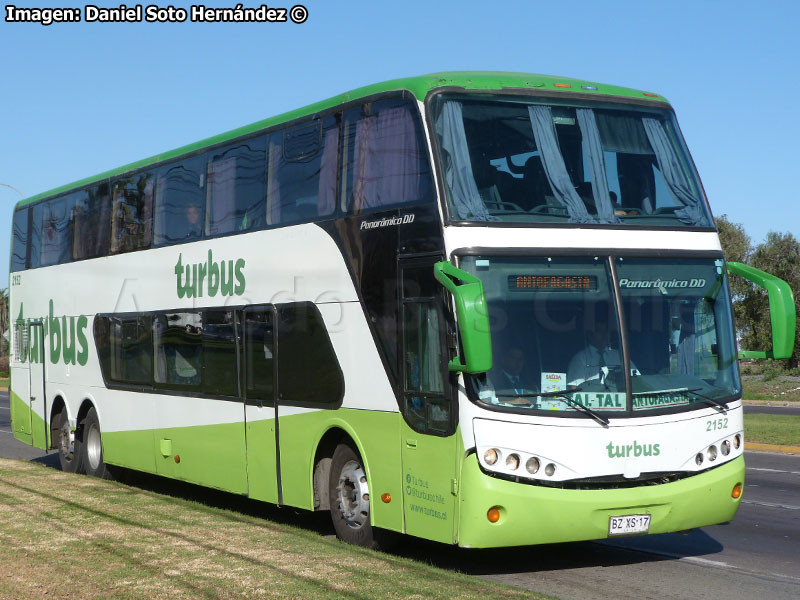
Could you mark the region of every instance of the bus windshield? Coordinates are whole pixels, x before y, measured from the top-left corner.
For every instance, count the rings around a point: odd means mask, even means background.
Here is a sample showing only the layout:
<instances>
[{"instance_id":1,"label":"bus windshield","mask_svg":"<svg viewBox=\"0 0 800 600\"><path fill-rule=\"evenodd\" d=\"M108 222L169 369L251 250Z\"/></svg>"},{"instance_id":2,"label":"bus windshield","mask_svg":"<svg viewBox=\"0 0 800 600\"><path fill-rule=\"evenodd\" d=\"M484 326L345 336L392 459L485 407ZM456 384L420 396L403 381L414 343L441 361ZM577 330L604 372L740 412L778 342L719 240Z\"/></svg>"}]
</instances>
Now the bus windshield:
<instances>
[{"instance_id":1,"label":"bus windshield","mask_svg":"<svg viewBox=\"0 0 800 600\"><path fill-rule=\"evenodd\" d=\"M676 411L725 403L741 396L728 292L721 258L557 257L466 256L461 259L460 267L483 280L491 325L494 366L488 373L467 376L472 400L504 410L578 412L582 406L614 417L635 416L658 410ZM622 340L627 340L627 364ZM619 282L615 287L612 266Z\"/></svg>"},{"instance_id":2,"label":"bus windshield","mask_svg":"<svg viewBox=\"0 0 800 600\"><path fill-rule=\"evenodd\" d=\"M511 223L638 225L649 227L713 227L699 182L671 111L657 107L593 102L580 102L507 95L463 94L440 94L432 103L438 153L451 220Z\"/></svg>"}]
</instances>

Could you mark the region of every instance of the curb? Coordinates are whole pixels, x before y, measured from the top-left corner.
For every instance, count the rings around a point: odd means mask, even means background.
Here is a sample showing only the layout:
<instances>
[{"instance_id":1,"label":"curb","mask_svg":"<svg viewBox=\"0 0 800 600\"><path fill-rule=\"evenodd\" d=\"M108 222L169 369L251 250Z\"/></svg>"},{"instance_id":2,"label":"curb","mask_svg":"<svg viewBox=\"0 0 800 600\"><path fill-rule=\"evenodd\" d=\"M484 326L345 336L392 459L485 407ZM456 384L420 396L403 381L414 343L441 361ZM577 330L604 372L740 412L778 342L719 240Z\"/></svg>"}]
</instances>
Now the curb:
<instances>
[{"instance_id":1,"label":"curb","mask_svg":"<svg viewBox=\"0 0 800 600\"><path fill-rule=\"evenodd\" d=\"M800 455L800 446L780 445L751 442L747 442L745 439L745 449L750 451L765 452L778 453L790 455Z\"/></svg>"}]
</instances>

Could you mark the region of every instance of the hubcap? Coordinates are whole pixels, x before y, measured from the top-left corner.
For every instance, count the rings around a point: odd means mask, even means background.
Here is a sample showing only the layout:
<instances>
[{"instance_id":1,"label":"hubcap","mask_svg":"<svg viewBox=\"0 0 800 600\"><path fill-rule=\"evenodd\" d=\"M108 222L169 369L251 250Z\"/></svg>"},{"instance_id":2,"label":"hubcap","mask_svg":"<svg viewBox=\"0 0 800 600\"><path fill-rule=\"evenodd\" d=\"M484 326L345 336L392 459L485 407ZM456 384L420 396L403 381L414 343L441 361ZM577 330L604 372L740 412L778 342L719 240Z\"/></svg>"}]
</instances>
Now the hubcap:
<instances>
[{"instance_id":1,"label":"hubcap","mask_svg":"<svg viewBox=\"0 0 800 600\"><path fill-rule=\"evenodd\" d=\"M343 466L339 476L337 488L339 509L347 525L354 529L360 529L369 519L369 491L365 471L359 462L351 460Z\"/></svg>"},{"instance_id":2,"label":"hubcap","mask_svg":"<svg viewBox=\"0 0 800 600\"><path fill-rule=\"evenodd\" d=\"M100 429L94 422L89 428L86 435L87 456L90 468L94 470L98 468L100 464L102 451Z\"/></svg>"},{"instance_id":3,"label":"hubcap","mask_svg":"<svg viewBox=\"0 0 800 600\"><path fill-rule=\"evenodd\" d=\"M69 423L65 421L60 430L59 441L59 450L64 459L68 462L72 461L74 457L73 435L70 428Z\"/></svg>"}]
</instances>

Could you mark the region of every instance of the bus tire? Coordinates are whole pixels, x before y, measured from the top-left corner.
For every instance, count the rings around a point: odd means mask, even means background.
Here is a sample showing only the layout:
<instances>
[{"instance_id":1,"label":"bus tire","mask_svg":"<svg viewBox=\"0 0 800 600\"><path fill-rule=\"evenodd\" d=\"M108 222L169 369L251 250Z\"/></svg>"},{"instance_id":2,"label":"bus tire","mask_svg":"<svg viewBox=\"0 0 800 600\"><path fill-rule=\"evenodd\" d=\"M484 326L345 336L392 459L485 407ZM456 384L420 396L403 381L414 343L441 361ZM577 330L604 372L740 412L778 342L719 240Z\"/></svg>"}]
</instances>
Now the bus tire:
<instances>
[{"instance_id":1,"label":"bus tire","mask_svg":"<svg viewBox=\"0 0 800 600\"><path fill-rule=\"evenodd\" d=\"M378 548L373 529L370 523L369 490L366 474L361 457L349 444L339 444L334 451L331 466L329 485L329 495L331 518L338 538L345 542L369 548Z\"/></svg>"},{"instance_id":2,"label":"bus tire","mask_svg":"<svg viewBox=\"0 0 800 600\"><path fill-rule=\"evenodd\" d=\"M70 473L83 473L82 452L81 445L76 435L72 432L70 427L66 408L63 408L55 417L54 422L54 426L51 430L51 437L58 442L59 458L60 464L62 471Z\"/></svg>"},{"instance_id":3,"label":"bus tire","mask_svg":"<svg viewBox=\"0 0 800 600\"><path fill-rule=\"evenodd\" d=\"M81 446L82 452L82 465L87 475L104 479L111 479L112 477L110 468L103 462L102 441L99 419L97 418L96 408L90 408L83 421L82 432L83 430L83 438Z\"/></svg>"}]
</instances>

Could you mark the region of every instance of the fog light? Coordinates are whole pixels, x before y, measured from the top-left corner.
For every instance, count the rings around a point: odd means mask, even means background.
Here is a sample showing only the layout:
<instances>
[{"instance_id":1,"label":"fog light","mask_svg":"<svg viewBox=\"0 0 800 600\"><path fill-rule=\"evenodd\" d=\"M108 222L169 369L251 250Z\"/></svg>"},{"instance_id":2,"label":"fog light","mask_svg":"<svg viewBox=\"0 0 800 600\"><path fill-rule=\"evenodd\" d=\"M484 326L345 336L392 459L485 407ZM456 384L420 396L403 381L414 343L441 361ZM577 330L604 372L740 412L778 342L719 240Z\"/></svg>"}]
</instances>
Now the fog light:
<instances>
[{"instance_id":1,"label":"fog light","mask_svg":"<svg viewBox=\"0 0 800 600\"><path fill-rule=\"evenodd\" d=\"M533 474L537 473L540 467L540 463L537 457L530 457L526 463L526 468L529 473Z\"/></svg>"},{"instance_id":2,"label":"fog light","mask_svg":"<svg viewBox=\"0 0 800 600\"><path fill-rule=\"evenodd\" d=\"M500 518L500 511L498 507L491 507L487 513L487 519L492 523L496 523Z\"/></svg>"},{"instance_id":3,"label":"fog light","mask_svg":"<svg viewBox=\"0 0 800 600\"><path fill-rule=\"evenodd\" d=\"M510 454L506 459L506 465L511 471L515 470L519 467L520 461L518 454Z\"/></svg>"},{"instance_id":4,"label":"fog light","mask_svg":"<svg viewBox=\"0 0 800 600\"><path fill-rule=\"evenodd\" d=\"M695 458L695 461L698 466L702 464L704 459L702 453L698 453Z\"/></svg>"},{"instance_id":5,"label":"fog light","mask_svg":"<svg viewBox=\"0 0 800 600\"><path fill-rule=\"evenodd\" d=\"M726 440L721 443L721 447L720 448L723 455L725 456L729 455L731 449L731 445L729 441L727 440Z\"/></svg>"},{"instance_id":6,"label":"fog light","mask_svg":"<svg viewBox=\"0 0 800 600\"><path fill-rule=\"evenodd\" d=\"M741 497L742 493L742 485L738 482L733 488L731 495L733 499L738 499Z\"/></svg>"},{"instance_id":7,"label":"fog light","mask_svg":"<svg viewBox=\"0 0 800 600\"><path fill-rule=\"evenodd\" d=\"M740 434L736 434L733 439L733 444L735 449L739 449L741 445L741 436Z\"/></svg>"},{"instance_id":8,"label":"fog light","mask_svg":"<svg viewBox=\"0 0 800 600\"><path fill-rule=\"evenodd\" d=\"M489 448L491 449L486 450L484 454L484 460L486 464L490 465L494 465L497 461L499 457L499 451L493 448Z\"/></svg>"},{"instance_id":9,"label":"fog light","mask_svg":"<svg viewBox=\"0 0 800 600\"><path fill-rule=\"evenodd\" d=\"M545 474L548 476L552 476L554 473L556 469L555 465L553 463L549 463L545 468Z\"/></svg>"},{"instance_id":10,"label":"fog light","mask_svg":"<svg viewBox=\"0 0 800 600\"><path fill-rule=\"evenodd\" d=\"M717 458L717 454L718 454L716 446L712 445L707 450L707 456L709 460L709 461L713 462Z\"/></svg>"}]
</instances>

